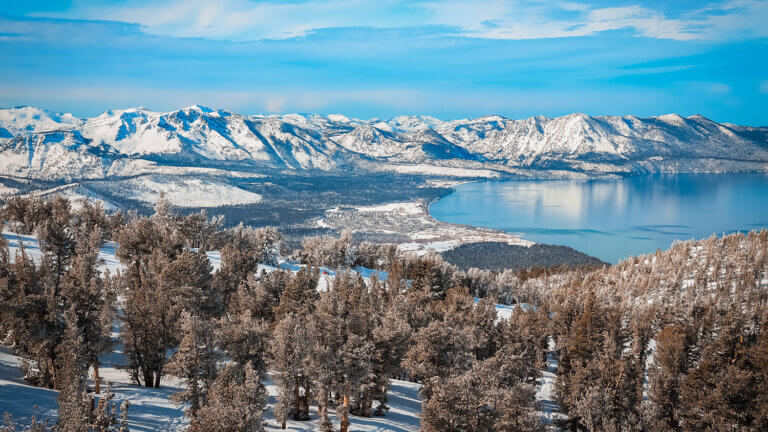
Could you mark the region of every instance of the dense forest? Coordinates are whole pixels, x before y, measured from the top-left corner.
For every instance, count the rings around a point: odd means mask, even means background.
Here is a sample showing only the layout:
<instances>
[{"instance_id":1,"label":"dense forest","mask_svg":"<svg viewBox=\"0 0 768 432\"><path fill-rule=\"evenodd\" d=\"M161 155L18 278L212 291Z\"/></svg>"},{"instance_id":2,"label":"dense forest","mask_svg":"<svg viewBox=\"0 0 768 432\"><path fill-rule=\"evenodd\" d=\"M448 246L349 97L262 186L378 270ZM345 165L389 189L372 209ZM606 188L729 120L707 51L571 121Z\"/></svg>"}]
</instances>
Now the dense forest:
<instances>
[{"instance_id":1,"label":"dense forest","mask_svg":"<svg viewBox=\"0 0 768 432\"><path fill-rule=\"evenodd\" d=\"M467 243L441 253L442 257L448 262L464 270L475 268L490 270L500 270L509 269L516 270L537 267L552 267L567 266L571 267L584 266L590 266L594 267L604 265L602 261L566 246L543 244L536 244L529 246L516 245L500 242Z\"/></svg>"},{"instance_id":2,"label":"dense forest","mask_svg":"<svg viewBox=\"0 0 768 432\"><path fill-rule=\"evenodd\" d=\"M668 251L628 259L615 266L492 271L475 269L462 270L433 253L421 256L400 252L392 245L353 242L351 235L310 237L295 252L281 250L281 233L273 228L222 228L222 221L201 213L179 216L161 199L151 217L120 213L108 215L97 205L72 203L59 196L48 200L12 198L1 210L5 230L36 235L43 255L39 261L29 258L22 248L12 257L5 239L0 246L0 333L4 343L26 359L24 374L29 383L58 390L59 411L56 424L34 421L26 430L126 431L128 406L111 403L109 387L99 383L99 356L120 342L128 361L125 368L137 385L161 388L168 376L183 380L186 386L172 398L185 406L190 431L259 431L264 429L263 412L271 408L279 422L309 419L310 406L317 406L322 431L347 431L355 417L387 416L387 392L391 378L421 382L422 431L538 431L552 426L541 423L534 391L546 357L557 359L556 401L564 413L559 429L594 431L693 431L768 430L768 231L674 244ZM115 241L123 270L115 273L99 271L98 249L107 239ZM300 271L259 271L260 263L275 264L287 254L304 265ZM366 279L345 269L357 266L386 271L386 277ZM276 405L268 407L264 383L269 375L279 389ZM317 290L320 267L340 269L327 287ZM220 250L221 267L214 271L204 252ZM499 317L495 304L519 305L508 318ZM17 430L12 418L7 416L3 432ZM332 424L328 410L335 410L339 423Z\"/></svg>"}]
</instances>

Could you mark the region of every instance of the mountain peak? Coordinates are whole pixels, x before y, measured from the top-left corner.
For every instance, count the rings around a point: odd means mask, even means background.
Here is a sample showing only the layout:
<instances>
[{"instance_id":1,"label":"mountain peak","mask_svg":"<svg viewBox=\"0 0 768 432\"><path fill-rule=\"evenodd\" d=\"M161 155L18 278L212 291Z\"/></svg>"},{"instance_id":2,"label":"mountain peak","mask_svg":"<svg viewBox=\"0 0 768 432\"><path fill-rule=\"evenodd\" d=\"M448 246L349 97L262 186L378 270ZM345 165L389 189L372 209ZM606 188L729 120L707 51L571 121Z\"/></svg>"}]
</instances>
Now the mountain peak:
<instances>
[{"instance_id":1,"label":"mountain peak","mask_svg":"<svg viewBox=\"0 0 768 432\"><path fill-rule=\"evenodd\" d=\"M196 104L190 106L182 109L185 111L196 111L198 112L207 114L212 113L218 111L211 108L202 105Z\"/></svg>"},{"instance_id":2,"label":"mountain peak","mask_svg":"<svg viewBox=\"0 0 768 432\"><path fill-rule=\"evenodd\" d=\"M344 115L340 114L330 114L326 116L327 119L335 122L346 123L347 123L351 122L350 118Z\"/></svg>"},{"instance_id":3,"label":"mountain peak","mask_svg":"<svg viewBox=\"0 0 768 432\"><path fill-rule=\"evenodd\" d=\"M341 166L357 166L361 169L405 165L435 167L449 163L467 169L501 170L558 167L575 171L627 173L639 170L667 169L669 161L685 158L690 169L711 169L711 160L744 161L744 166L755 167L768 160L768 151L760 140L768 131L751 134L738 133L739 128L713 128L700 114L685 118L675 114L646 118L631 116L590 116L578 113L552 119L541 116L518 120L493 115L470 119L443 121L427 116L398 116L385 120L358 120L339 114L239 115L198 105L165 113L149 111L143 107L108 111L95 118L79 119L67 114L57 114L31 107L0 109L0 138L18 140L12 154L0 154L8 162L0 167L0 174L46 178L110 175L132 175L137 166L146 167L149 158L154 168L141 168L160 173L184 161L195 167L249 164L261 168L334 170Z\"/></svg>"}]
</instances>

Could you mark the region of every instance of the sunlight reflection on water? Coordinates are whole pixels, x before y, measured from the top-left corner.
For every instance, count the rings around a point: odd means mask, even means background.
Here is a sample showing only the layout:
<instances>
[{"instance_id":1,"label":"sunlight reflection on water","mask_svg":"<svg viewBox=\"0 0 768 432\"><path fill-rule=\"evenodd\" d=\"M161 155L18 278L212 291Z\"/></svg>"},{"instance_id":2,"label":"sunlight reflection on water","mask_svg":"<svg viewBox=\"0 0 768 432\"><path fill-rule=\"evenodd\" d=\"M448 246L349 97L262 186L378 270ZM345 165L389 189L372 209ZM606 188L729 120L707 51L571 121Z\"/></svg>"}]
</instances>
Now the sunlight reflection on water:
<instances>
[{"instance_id":1,"label":"sunlight reflection on water","mask_svg":"<svg viewBox=\"0 0 768 432\"><path fill-rule=\"evenodd\" d=\"M613 263L627 256L668 248L672 241L705 238L714 233L720 234L768 227L768 175L762 173L712 174L642 175L619 180L588 180L487 181L458 185L455 192L430 205L430 214L442 221L495 228L520 234L536 242L566 245Z\"/></svg>"}]
</instances>

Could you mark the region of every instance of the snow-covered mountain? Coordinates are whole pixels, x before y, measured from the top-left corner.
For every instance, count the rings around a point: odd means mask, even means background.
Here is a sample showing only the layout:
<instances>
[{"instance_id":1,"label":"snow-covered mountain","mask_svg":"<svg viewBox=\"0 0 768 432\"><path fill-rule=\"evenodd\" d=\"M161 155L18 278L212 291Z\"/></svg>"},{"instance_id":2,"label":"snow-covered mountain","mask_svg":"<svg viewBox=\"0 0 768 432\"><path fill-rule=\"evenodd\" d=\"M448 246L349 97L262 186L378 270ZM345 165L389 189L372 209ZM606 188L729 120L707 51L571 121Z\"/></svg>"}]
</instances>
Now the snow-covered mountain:
<instances>
[{"instance_id":1,"label":"snow-covered mountain","mask_svg":"<svg viewBox=\"0 0 768 432\"><path fill-rule=\"evenodd\" d=\"M399 166L446 166L509 171L524 169L561 169L585 172L629 172L640 171L765 169L768 164L768 128L756 128L717 123L701 116L682 117L674 114L648 118L610 116L598 117L576 114L555 118L537 117L515 120L494 116L448 121L422 116L401 116L386 120L358 120L339 115L243 115L197 105L171 112L159 113L142 108L108 111L96 117L82 119L69 114L59 114L32 107L0 109L0 175L51 180L95 179L112 176L127 176L181 166L286 170L395 169Z\"/></svg>"}]
</instances>

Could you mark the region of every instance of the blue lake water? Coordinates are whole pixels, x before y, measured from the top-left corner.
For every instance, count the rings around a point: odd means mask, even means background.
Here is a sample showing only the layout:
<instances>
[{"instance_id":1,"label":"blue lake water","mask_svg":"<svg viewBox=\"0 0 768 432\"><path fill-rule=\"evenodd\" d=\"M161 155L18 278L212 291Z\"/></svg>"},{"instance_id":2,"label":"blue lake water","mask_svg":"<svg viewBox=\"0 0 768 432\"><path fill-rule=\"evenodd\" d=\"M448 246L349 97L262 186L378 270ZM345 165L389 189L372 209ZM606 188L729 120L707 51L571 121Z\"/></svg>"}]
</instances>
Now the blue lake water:
<instances>
[{"instance_id":1,"label":"blue lake water","mask_svg":"<svg viewBox=\"0 0 768 432\"><path fill-rule=\"evenodd\" d=\"M454 192L433 203L429 210L436 219L447 222L499 229L520 235L535 242L566 245L613 264L626 257L668 248L674 240L702 239L717 234L768 228L768 174L762 173L742 174L707 174L641 175L618 180L549 180L485 181L458 185Z\"/></svg>"}]
</instances>

